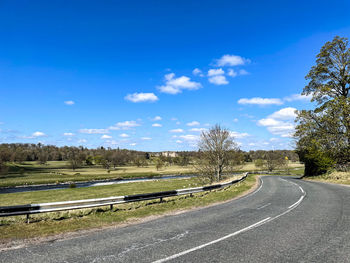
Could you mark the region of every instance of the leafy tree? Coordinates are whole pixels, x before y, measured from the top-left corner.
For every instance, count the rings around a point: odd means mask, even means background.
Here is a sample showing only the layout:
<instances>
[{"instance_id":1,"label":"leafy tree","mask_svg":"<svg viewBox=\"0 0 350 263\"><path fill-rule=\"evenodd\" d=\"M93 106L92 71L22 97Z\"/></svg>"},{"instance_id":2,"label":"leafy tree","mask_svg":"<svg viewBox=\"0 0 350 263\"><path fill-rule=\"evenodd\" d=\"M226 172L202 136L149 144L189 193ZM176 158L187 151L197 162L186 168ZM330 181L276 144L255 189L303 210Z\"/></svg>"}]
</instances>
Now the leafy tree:
<instances>
[{"instance_id":1,"label":"leafy tree","mask_svg":"<svg viewBox=\"0 0 350 263\"><path fill-rule=\"evenodd\" d=\"M349 163L350 159L350 57L350 51L348 39L336 36L332 41L325 44L317 56L316 65L312 67L306 78L309 82L303 91L302 95L312 95L312 101L317 102L317 107L313 110L303 110L298 112L297 124L295 136L298 140L297 145L297 150L300 158L305 164L305 175L315 175L326 171L332 163L343 165ZM320 169L314 168L318 166Z\"/></svg>"}]
</instances>

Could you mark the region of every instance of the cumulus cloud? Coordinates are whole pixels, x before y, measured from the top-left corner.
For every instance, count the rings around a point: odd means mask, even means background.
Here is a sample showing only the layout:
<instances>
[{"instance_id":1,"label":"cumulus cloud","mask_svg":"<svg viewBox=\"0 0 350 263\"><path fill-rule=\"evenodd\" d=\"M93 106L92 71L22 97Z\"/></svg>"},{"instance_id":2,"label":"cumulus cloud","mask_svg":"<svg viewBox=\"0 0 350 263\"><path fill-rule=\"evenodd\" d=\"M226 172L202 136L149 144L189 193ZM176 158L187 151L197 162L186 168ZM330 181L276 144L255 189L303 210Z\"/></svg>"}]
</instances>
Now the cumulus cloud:
<instances>
[{"instance_id":1,"label":"cumulus cloud","mask_svg":"<svg viewBox=\"0 0 350 263\"><path fill-rule=\"evenodd\" d=\"M31 136L33 138L42 137L46 137L47 135L45 133L38 131L34 132Z\"/></svg>"},{"instance_id":2,"label":"cumulus cloud","mask_svg":"<svg viewBox=\"0 0 350 263\"><path fill-rule=\"evenodd\" d=\"M157 123L155 123L151 125L153 126L151 127L162 127L162 124Z\"/></svg>"},{"instance_id":3,"label":"cumulus cloud","mask_svg":"<svg viewBox=\"0 0 350 263\"><path fill-rule=\"evenodd\" d=\"M226 78L226 77L222 75L218 75L216 76L211 77L207 80L209 80L209 82L215 85L227 85L229 83Z\"/></svg>"},{"instance_id":4,"label":"cumulus cloud","mask_svg":"<svg viewBox=\"0 0 350 263\"><path fill-rule=\"evenodd\" d=\"M108 129L80 129L79 131L80 133L89 134L100 134L109 133Z\"/></svg>"},{"instance_id":5,"label":"cumulus cloud","mask_svg":"<svg viewBox=\"0 0 350 263\"><path fill-rule=\"evenodd\" d=\"M193 75L203 77L204 76L201 70L197 68L195 68L192 72Z\"/></svg>"},{"instance_id":6,"label":"cumulus cloud","mask_svg":"<svg viewBox=\"0 0 350 263\"><path fill-rule=\"evenodd\" d=\"M137 127L138 126L140 126L140 124L135 121L132 120L130 121L119 122L114 125L108 128L111 130L119 130L121 129L126 130Z\"/></svg>"},{"instance_id":7,"label":"cumulus cloud","mask_svg":"<svg viewBox=\"0 0 350 263\"><path fill-rule=\"evenodd\" d=\"M250 135L247 133L241 133L233 131L229 133L231 134L230 135L231 137L239 139L244 138Z\"/></svg>"},{"instance_id":8,"label":"cumulus cloud","mask_svg":"<svg viewBox=\"0 0 350 263\"><path fill-rule=\"evenodd\" d=\"M218 58L217 63L216 61L217 66L223 66L221 67L228 66L235 66L244 65L250 62L250 60L242 57L241 56L233 55L225 54L227 55L223 55L219 60Z\"/></svg>"},{"instance_id":9,"label":"cumulus cloud","mask_svg":"<svg viewBox=\"0 0 350 263\"><path fill-rule=\"evenodd\" d=\"M174 73L170 73L165 75L165 85L158 87L159 90L164 93L173 94L177 94L182 92L182 90L196 90L200 88L201 88L201 84L197 82L191 80L189 77L183 76L176 78Z\"/></svg>"},{"instance_id":10,"label":"cumulus cloud","mask_svg":"<svg viewBox=\"0 0 350 263\"><path fill-rule=\"evenodd\" d=\"M176 143L181 144L184 142L180 140L176 140Z\"/></svg>"},{"instance_id":11,"label":"cumulus cloud","mask_svg":"<svg viewBox=\"0 0 350 263\"><path fill-rule=\"evenodd\" d=\"M125 96L125 100L130 101L135 103L146 102L154 102L158 100L158 97L153 93L135 93L131 94L127 94L129 95Z\"/></svg>"},{"instance_id":12,"label":"cumulus cloud","mask_svg":"<svg viewBox=\"0 0 350 263\"><path fill-rule=\"evenodd\" d=\"M282 137L292 137L293 133L294 133L295 125L294 121L296 116L296 112L295 114L296 109L294 108L288 107L279 110L262 119L258 121L258 125L266 127L268 131L275 135L278 135Z\"/></svg>"},{"instance_id":13,"label":"cumulus cloud","mask_svg":"<svg viewBox=\"0 0 350 263\"><path fill-rule=\"evenodd\" d=\"M209 69L208 72L208 76L212 76L223 75L225 73L223 69L222 71L222 68L218 68L220 69Z\"/></svg>"},{"instance_id":14,"label":"cumulus cloud","mask_svg":"<svg viewBox=\"0 0 350 263\"><path fill-rule=\"evenodd\" d=\"M171 129L173 130L169 130L169 132L174 133L182 133L185 131L182 129Z\"/></svg>"},{"instance_id":15,"label":"cumulus cloud","mask_svg":"<svg viewBox=\"0 0 350 263\"><path fill-rule=\"evenodd\" d=\"M295 119L297 115L296 114L296 109L291 107L287 107L275 112L274 113L270 115L270 118L282 120L293 120Z\"/></svg>"},{"instance_id":16,"label":"cumulus cloud","mask_svg":"<svg viewBox=\"0 0 350 263\"><path fill-rule=\"evenodd\" d=\"M250 73L246 71L247 70L241 69L239 71L239 75L247 75Z\"/></svg>"},{"instance_id":17,"label":"cumulus cloud","mask_svg":"<svg viewBox=\"0 0 350 263\"><path fill-rule=\"evenodd\" d=\"M227 74L231 77L235 77L239 74L237 72L232 69L229 69Z\"/></svg>"},{"instance_id":18,"label":"cumulus cloud","mask_svg":"<svg viewBox=\"0 0 350 263\"><path fill-rule=\"evenodd\" d=\"M75 136L75 134L74 133L66 132L68 133L63 133L63 136Z\"/></svg>"},{"instance_id":19,"label":"cumulus cloud","mask_svg":"<svg viewBox=\"0 0 350 263\"><path fill-rule=\"evenodd\" d=\"M188 126L198 126L201 124L197 121L193 121L186 124Z\"/></svg>"},{"instance_id":20,"label":"cumulus cloud","mask_svg":"<svg viewBox=\"0 0 350 263\"><path fill-rule=\"evenodd\" d=\"M68 101L64 101L64 104L69 105L73 105L76 103L74 101L70 100Z\"/></svg>"},{"instance_id":21,"label":"cumulus cloud","mask_svg":"<svg viewBox=\"0 0 350 263\"><path fill-rule=\"evenodd\" d=\"M312 94L308 95L294 94L293 94L289 96L284 98L284 100L289 102L296 101L311 101L312 97Z\"/></svg>"},{"instance_id":22,"label":"cumulus cloud","mask_svg":"<svg viewBox=\"0 0 350 263\"><path fill-rule=\"evenodd\" d=\"M163 119L159 116L157 116L153 118L152 121L159 121Z\"/></svg>"},{"instance_id":23,"label":"cumulus cloud","mask_svg":"<svg viewBox=\"0 0 350 263\"><path fill-rule=\"evenodd\" d=\"M262 105L282 105L283 103L284 102L280 99L276 98L267 98L255 97L250 99L246 98L242 98L238 100L238 103L241 104L246 105L244 104Z\"/></svg>"},{"instance_id":24,"label":"cumulus cloud","mask_svg":"<svg viewBox=\"0 0 350 263\"><path fill-rule=\"evenodd\" d=\"M138 144L136 143L130 143L130 146L136 146Z\"/></svg>"},{"instance_id":25,"label":"cumulus cloud","mask_svg":"<svg viewBox=\"0 0 350 263\"><path fill-rule=\"evenodd\" d=\"M185 135L181 135L178 137L186 141L191 142L195 142L199 140L199 136L198 135L194 135L189 134Z\"/></svg>"},{"instance_id":26,"label":"cumulus cloud","mask_svg":"<svg viewBox=\"0 0 350 263\"><path fill-rule=\"evenodd\" d=\"M195 132L200 132L207 131L207 129L205 128L193 128L188 131Z\"/></svg>"},{"instance_id":27,"label":"cumulus cloud","mask_svg":"<svg viewBox=\"0 0 350 263\"><path fill-rule=\"evenodd\" d=\"M125 133L123 133L118 136L125 138L129 137L129 135Z\"/></svg>"},{"instance_id":28,"label":"cumulus cloud","mask_svg":"<svg viewBox=\"0 0 350 263\"><path fill-rule=\"evenodd\" d=\"M142 137L141 140L152 140L152 138L148 137Z\"/></svg>"},{"instance_id":29,"label":"cumulus cloud","mask_svg":"<svg viewBox=\"0 0 350 263\"><path fill-rule=\"evenodd\" d=\"M88 141L85 139L80 139L79 138L78 143L86 143Z\"/></svg>"},{"instance_id":30,"label":"cumulus cloud","mask_svg":"<svg viewBox=\"0 0 350 263\"><path fill-rule=\"evenodd\" d=\"M101 139L110 139L113 137L109 135L103 135L102 134Z\"/></svg>"}]
</instances>

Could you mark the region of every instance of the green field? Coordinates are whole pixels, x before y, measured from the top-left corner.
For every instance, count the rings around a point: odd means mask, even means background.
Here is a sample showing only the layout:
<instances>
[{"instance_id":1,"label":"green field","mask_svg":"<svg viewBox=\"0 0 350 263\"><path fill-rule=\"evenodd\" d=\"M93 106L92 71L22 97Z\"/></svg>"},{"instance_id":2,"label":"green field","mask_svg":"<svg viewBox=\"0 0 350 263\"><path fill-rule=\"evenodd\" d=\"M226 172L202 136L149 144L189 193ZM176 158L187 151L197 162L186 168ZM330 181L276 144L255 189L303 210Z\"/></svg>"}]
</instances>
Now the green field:
<instances>
[{"instance_id":1,"label":"green field","mask_svg":"<svg viewBox=\"0 0 350 263\"><path fill-rule=\"evenodd\" d=\"M195 194L192 197L188 195L182 196L165 198L163 202L159 202L159 200L153 200L116 205L112 211L107 207L92 209L87 209L32 215L30 224L26 224L24 216L2 218L0 221L0 243L7 243L17 239L36 238L80 230L105 227L127 222L128 223L150 216L154 216L171 213L176 211L200 207L219 202L231 199L243 194L250 189L256 184L256 176L249 176L246 180L235 185L223 189ZM168 190L172 189L195 186L202 183L196 179L178 179L166 181L156 182L133 183L126 185L105 186L100 188L76 189L59 190L49 192L45 191L41 193L32 193L28 196L24 193L0 195L5 197L4 203L9 204L15 204L30 200L36 202L44 198L48 201L61 200L67 197L70 199L92 197L105 197L114 193L123 194L137 193ZM96 191L91 194L90 191ZM66 196L64 198L59 195Z\"/></svg>"},{"instance_id":2,"label":"green field","mask_svg":"<svg viewBox=\"0 0 350 263\"><path fill-rule=\"evenodd\" d=\"M51 161L43 165L41 165L35 162L26 162L22 164L10 164L9 174L0 175L0 187L25 185L48 184L71 182L76 182L109 179L114 179L144 177L152 177L170 174L189 174L196 173L196 169L192 165L184 166L170 165L157 170L154 165L148 165L147 167L125 166L113 168L109 172L101 166L86 166L73 170L70 168L68 163L64 161ZM254 163L247 163L244 165L236 168L236 172L253 171L265 170L262 168L255 167ZM299 163L290 163L289 166L291 173L294 168L301 168L304 166Z\"/></svg>"}]
</instances>

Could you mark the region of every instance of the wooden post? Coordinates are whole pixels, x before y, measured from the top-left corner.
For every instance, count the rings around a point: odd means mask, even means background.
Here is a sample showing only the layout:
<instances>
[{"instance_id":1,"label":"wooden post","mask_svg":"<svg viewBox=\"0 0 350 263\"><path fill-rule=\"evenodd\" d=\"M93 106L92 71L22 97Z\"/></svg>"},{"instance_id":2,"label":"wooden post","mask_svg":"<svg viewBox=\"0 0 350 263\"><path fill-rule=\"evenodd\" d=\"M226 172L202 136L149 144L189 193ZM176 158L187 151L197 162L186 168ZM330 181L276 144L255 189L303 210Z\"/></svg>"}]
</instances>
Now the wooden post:
<instances>
[{"instance_id":1,"label":"wooden post","mask_svg":"<svg viewBox=\"0 0 350 263\"><path fill-rule=\"evenodd\" d=\"M163 197L160 197L160 203L163 202Z\"/></svg>"},{"instance_id":2,"label":"wooden post","mask_svg":"<svg viewBox=\"0 0 350 263\"><path fill-rule=\"evenodd\" d=\"M29 224L30 223L30 219L29 214L26 214L26 223Z\"/></svg>"},{"instance_id":3,"label":"wooden post","mask_svg":"<svg viewBox=\"0 0 350 263\"><path fill-rule=\"evenodd\" d=\"M113 210L113 204L110 204L110 210Z\"/></svg>"}]
</instances>

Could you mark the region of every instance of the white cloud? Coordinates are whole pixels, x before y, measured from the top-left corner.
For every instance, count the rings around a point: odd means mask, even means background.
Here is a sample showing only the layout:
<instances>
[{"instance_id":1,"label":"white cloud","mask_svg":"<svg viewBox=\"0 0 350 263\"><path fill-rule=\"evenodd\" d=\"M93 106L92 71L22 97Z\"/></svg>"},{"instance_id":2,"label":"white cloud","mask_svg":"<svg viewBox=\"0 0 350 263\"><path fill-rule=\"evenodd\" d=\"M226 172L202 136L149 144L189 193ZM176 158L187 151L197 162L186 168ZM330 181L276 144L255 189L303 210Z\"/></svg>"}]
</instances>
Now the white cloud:
<instances>
[{"instance_id":1,"label":"white cloud","mask_svg":"<svg viewBox=\"0 0 350 263\"><path fill-rule=\"evenodd\" d=\"M180 135L179 138L180 138L187 141L194 142L199 140L199 136L197 135L193 135L190 134L186 135Z\"/></svg>"},{"instance_id":2,"label":"white cloud","mask_svg":"<svg viewBox=\"0 0 350 263\"><path fill-rule=\"evenodd\" d=\"M34 132L31 136L33 138L42 137L46 137L47 135L45 133L38 131Z\"/></svg>"},{"instance_id":3,"label":"white cloud","mask_svg":"<svg viewBox=\"0 0 350 263\"><path fill-rule=\"evenodd\" d=\"M80 129L79 131L80 133L91 134L100 134L109 133L108 129Z\"/></svg>"},{"instance_id":4,"label":"white cloud","mask_svg":"<svg viewBox=\"0 0 350 263\"><path fill-rule=\"evenodd\" d=\"M297 115L296 114L296 108L288 107L275 112L268 117L281 120L293 120L295 119Z\"/></svg>"},{"instance_id":5,"label":"white cloud","mask_svg":"<svg viewBox=\"0 0 350 263\"><path fill-rule=\"evenodd\" d=\"M193 121L186 124L188 126L198 126L201 124L197 121Z\"/></svg>"},{"instance_id":6,"label":"white cloud","mask_svg":"<svg viewBox=\"0 0 350 263\"><path fill-rule=\"evenodd\" d=\"M246 98L243 98L239 100L238 101L239 104L246 104L263 105L282 105L283 103L284 102L280 99L276 98L265 98L255 97L250 99Z\"/></svg>"},{"instance_id":7,"label":"white cloud","mask_svg":"<svg viewBox=\"0 0 350 263\"><path fill-rule=\"evenodd\" d=\"M240 56L234 55L225 54L227 55L223 55L220 59L217 60L217 66L236 66L243 65L250 62L251 61Z\"/></svg>"},{"instance_id":8,"label":"white cloud","mask_svg":"<svg viewBox=\"0 0 350 263\"><path fill-rule=\"evenodd\" d=\"M178 119L174 117L172 117L171 120L173 121L177 121Z\"/></svg>"},{"instance_id":9,"label":"white cloud","mask_svg":"<svg viewBox=\"0 0 350 263\"><path fill-rule=\"evenodd\" d=\"M163 119L159 116L157 116L153 118L152 121L159 121Z\"/></svg>"},{"instance_id":10,"label":"white cloud","mask_svg":"<svg viewBox=\"0 0 350 263\"><path fill-rule=\"evenodd\" d=\"M100 139L110 139L113 137L108 135L104 135L100 137L102 138Z\"/></svg>"},{"instance_id":11,"label":"white cloud","mask_svg":"<svg viewBox=\"0 0 350 263\"><path fill-rule=\"evenodd\" d=\"M152 138L148 137L142 137L141 140L152 140Z\"/></svg>"},{"instance_id":12,"label":"white cloud","mask_svg":"<svg viewBox=\"0 0 350 263\"><path fill-rule=\"evenodd\" d=\"M193 75L203 77L204 76L201 70L197 68L195 68L192 72Z\"/></svg>"},{"instance_id":13,"label":"white cloud","mask_svg":"<svg viewBox=\"0 0 350 263\"><path fill-rule=\"evenodd\" d=\"M295 108L287 107L275 112L271 114L266 118L262 119L258 121L258 125L266 127L268 131L275 135L278 135L282 137L292 137L292 136L294 132L295 125L294 120L296 116L295 112L296 110Z\"/></svg>"},{"instance_id":14,"label":"white cloud","mask_svg":"<svg viewBox=\"0 0 350 263\"><path fill-rule=\"evenodd\" d=\"M88 141L85 139L80 139L79 138L78 143L86 143Z\"/></svg>"},{"instance_id":15,"label":"white cloud","mask_svg":"<svg viewBox=\"0 0 350 263\"><path fill-rule=\"evenodd\" d=\"M70 100L69 101L65 101L63 102L67 105L73 105L76 103L74 101Z\"/></svg>"},{"instance_id":16,"label":"white cloud","mask_svg":"<svg viewBox=\"0 0 350 263\"><path fill-rule=\"evenodd\" d=\"M153 93L135 93L131 94L128 94L124 99L135 103L144 102L154 102L158 100L158 97Z\"/></svg>"},{"instance_id":17,"label":"white cloud","mask_svg":"<svg viewBox=\"0 0 350 263\"><path fill-rule=\"evenodd\" d=\"M240 70L239 71L239 75L246 75L250 74L250 73L243 69L242 69Z\"/></svg>"},{"instance_id":18,"label":"white cloud","mask_svg":"<svg viewBox=\"0 0 350 263\"><path fill-rule=\"evenodd\" d=\"M121 134L118 136L125 138L129 137L129 135L125 133Z\"/></svg>"},{"instance_id":19,"label":"white cloud","mask_svg":"<svg viewBox=\"0 0 350 263\"><path fill-rule=\"evenodd\" d=\"M233 122L238 122L239 121L238 118L235 118L234 117Z\"/></svg>"},{"instance_id":20,"label":"white cloud","mask_svg":"<svg viewBox=\"0 0 350 263\"><path fill-rule=\"evenodd\" d=\"M129 121L119 122L117 123L113 126L109 127L110 130L119 130L121 129L126 130L137 127L138 126L140 126L140 124L135 121L131 120L133 121Z\"/></svg>"},{"instance_id":21,"label":"white cloud","mask_svg":"<svg viewBox=\"0 0 350 263\"><path fill-rule=\"evenodd\" d=\"M173 94L177 94L182 92L182 90L196 90L200 88L201 88L201 84L197 82L193 81L191 81L189 77L183 76L176 78L174 73L170 73L165 75L165 85L158 87L159 90L164 93Z\"/></svg>"},{"instance_id":22,"label":"white cloud","mask_svg":"<svg viewBox=\"0 0 350 263\"><path fill-rule=\"evenodd\" d=\"M209 69L208 72L208 76L212 76L223 75L225 73L224 70L223 71L220 67L219 69Z\"/></svg>"},{"instance_id":23,"label":"white cloud","mask_svg":"<svg viewBox=\"0 0 350 263\"><path fill-rule=\"evenodd\" d=\"M169 132L174 133L182 133L185 131L182 129L171 129L173 130L169 130Z\"/></svg>"},{"instance_id":24,"label":"white cloud","mask_svg":"<svg viewBox=\"0 0 350 263\"><path fill-rule=\"evenodd\" d=\"M207 129L205 128L193 128L188 131L196 132L200 132L207 131Z\"/></svg>"},{"instance_id":25,"label":"white cloud","mask_svg":"<svg viewBox=\"0 0 350 263\"><path fill-rule=\"evenodd\" d=\"M312 94L308 95L294 94L293 94L289 96L284 98L284 100L289 102L294 101L311 101L312 97Z\"/></svg>"},{"instance_id":26,"label":"white cloud","mask_svg":"<svg viewBox=\"0 0 350 263\"><path fill-rule=\"evenodd\" d=\"M241 133L233 131L231 133L230 131L230 136L234 138L238 138L239 139L244 138L250 135L247 133Z\"/></svg>"},{"instance_id":27,"label":"white cloud","mask_svg":"<svg viewBox=\"0 0 350 263\"><path fill-rule=\"evenodd\" d=\"M134 143L131 143L130 146L136 146L138 144Z\"/></svg>"},{"instance_id":28,"label":"white cloud","mask_svg":"<svg viewBox=\"0 0 350 263\"><path fill-rule=\"evenodd\" d=\"M237 72L232 69L229 69L227 74L232 77L235 77L239 74Z\"/></svg>"},{"instance_id":29,"label":"white cloud","mask_svg":"<svg viewBox=\"0 0 350 263\"><path fill-rule=\"evenodd\" d=\"M151 125L153 126L151 127L162 127L162 124L157 123L155 123Z\"/></svg>"},{"instance_id":30,"label":"white cloud","mask_svg":"<svg viewBox=\"0 0 350 263\"><path fill-rule=\"evenodd\" d=\"M180 140L176 140L176 143L181 144L184 142Z\"/></svg>"},{"instance_id":31,"label":"white cloud","mask_svg":"<svg viewBox=\"0 0 350 263\"><path fill-rule=\"evenodd\" d=\"M68 133L63 133L63 136L75 136L75 134L73 133L66 132Z\"/></svg>"},{"instance_id":32,"label":"white cloud","mask_svg":"<svg viewBox=\"0 0 350 263\"><path fill-rule=\"evenodd\" d=\"M216 76L211 77L207 80L209 80L209 82L215 85L227 85L229 83L226 78L226 77L222 75L218 75Z\"/></svg>"}]
</instances>

